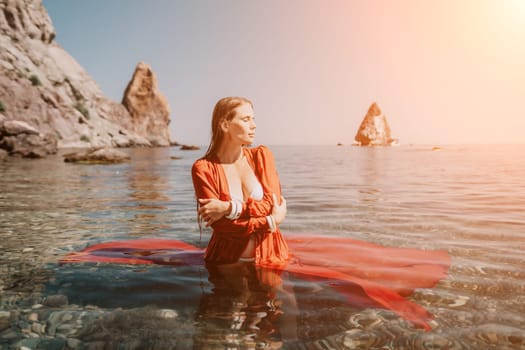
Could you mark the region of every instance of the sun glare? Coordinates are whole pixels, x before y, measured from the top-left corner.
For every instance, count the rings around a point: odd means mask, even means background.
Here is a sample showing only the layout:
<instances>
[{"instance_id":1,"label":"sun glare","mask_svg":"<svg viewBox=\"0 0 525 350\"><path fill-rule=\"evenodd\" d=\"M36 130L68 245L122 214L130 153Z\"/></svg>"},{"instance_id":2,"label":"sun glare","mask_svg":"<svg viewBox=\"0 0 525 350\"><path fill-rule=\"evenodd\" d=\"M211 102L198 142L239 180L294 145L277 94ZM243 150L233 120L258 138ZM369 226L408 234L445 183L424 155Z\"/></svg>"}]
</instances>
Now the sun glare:
<instances>
[{"instance_id":1,"label":"sun glare","mask_svg":"<svg viewBox=\"0 0 525 350\"><path fill-rule=\"evenodd\" d=\"M522 20L525 15L525 0L508 0L509 5L510 4L509 8L513 13L515 16L519 16ZM502 1L501 4L505 4L508 2Z\"/></svg>"}]
</instances>

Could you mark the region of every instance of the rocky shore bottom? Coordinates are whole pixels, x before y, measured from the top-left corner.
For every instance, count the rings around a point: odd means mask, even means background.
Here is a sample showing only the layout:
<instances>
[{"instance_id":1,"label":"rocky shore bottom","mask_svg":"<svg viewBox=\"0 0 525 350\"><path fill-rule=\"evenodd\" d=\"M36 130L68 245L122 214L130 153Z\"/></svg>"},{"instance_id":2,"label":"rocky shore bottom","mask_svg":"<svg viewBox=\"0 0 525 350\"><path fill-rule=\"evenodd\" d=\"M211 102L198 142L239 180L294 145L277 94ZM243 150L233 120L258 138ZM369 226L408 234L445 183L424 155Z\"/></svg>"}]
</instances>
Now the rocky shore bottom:
<instances>
[{"instance_id":1,"label":"rocky shore bottom","mask_svg":"<svg viewBox=\"0 0 525 350\"><path fill-rule=\"evenodd\" d=\"M191 323L181 321L177 312L171 309L160 309L152 307L148 307L129 309L103 309L96 306L80 306L67 303L67 297L63 295L50 295L39 303L34 304L29 307L16 308L0 311L0 349L49 349L53 350L68 349L162 349L189 348L191 343ZM8 301L15 301L16 296L11 296ZM189 340L190 344L183 344Z\"/></svg>"}]
</instances>

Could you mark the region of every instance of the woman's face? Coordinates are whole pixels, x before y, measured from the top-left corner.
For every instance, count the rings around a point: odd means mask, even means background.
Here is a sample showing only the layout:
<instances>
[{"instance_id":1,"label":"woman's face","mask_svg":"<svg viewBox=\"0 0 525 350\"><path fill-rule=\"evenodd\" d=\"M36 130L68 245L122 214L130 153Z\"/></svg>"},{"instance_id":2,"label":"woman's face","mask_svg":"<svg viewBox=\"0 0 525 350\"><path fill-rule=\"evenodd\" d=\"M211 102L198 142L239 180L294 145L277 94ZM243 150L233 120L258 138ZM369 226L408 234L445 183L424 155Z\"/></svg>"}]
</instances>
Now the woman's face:
<instances>
[{"instance_id":1,"label":"woman's face","mask_svg":"<svg viewBox=\"0 0 525 350\"><path fill-rule=\"evenodd\" d=\"M224 123L226 138L233 142L239 143L245 145L252 144L255 136L255 132L256 126L254 119L254 113L252 108L250 104L245 103L241 105L234 109L235 113L233 119Z\"/></svg>"}]
</instances>

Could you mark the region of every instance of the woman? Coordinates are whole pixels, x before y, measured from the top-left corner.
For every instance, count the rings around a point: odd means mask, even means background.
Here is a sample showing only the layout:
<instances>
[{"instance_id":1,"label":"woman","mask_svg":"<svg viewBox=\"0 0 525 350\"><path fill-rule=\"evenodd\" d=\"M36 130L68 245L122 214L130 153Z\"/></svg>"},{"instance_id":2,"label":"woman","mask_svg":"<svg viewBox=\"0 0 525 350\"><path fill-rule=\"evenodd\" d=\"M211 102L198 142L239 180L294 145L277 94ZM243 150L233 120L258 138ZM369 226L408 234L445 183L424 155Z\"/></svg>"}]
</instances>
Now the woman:
<instances>
[{"instance_id":1,"label":"woman","mask_svg":"<svg viewBox=\"0 0 525 350\"><path fill-rule=\"evenodd\" d=\"M254 262L259 265L284 263L288 258L288 248L279 229L279 224L284 220L286 213L286 203L280 192L280 185L272 153L267 147L246 148L254 141L256 125L254 120L253 105L248 99L241 97L226 97L218 101L213 111L212 124L212 138L206 154L194 163L192 170L193 183L199 206L198 213L200 219L213 228L213 233L206 251L205 259L208 264L231 264L239 262Z\"/></svg>"},{"instance_id":2,"label":"woman","mask_svg":"<svg viewBox=\"0 0 525 350\"><path fill-rule=\"evenodd\" d=\"M214 229L205 253L205 259L209 274L209 280L214 284L213 293L204 295L198 319L214 320L218 309L221 314L231 313L235 322L229 326L230 331L239 330L241 339L244 333L259 329L256 339L265 339L264 330L273 329L271 333L275 336L279 333L282 340L293 340L297 339L295 316L297 307L292 287L283 283L279 272L264 267L281 266L288 260L288 247L279 229L279 224L284 220L286 213L286 202L281 195L280 184L272 154L267 147L246 148L253 143L256 128L252 102L241 97L226 97L217 102L213 112L211 142L205 155L192 166L192 178L198 202L199 225L202 220ZM273 328L276 321L267 322L272 314L279 314L281 310L268 309L265 313L267 326L263 327L259 318L260 305L273 305L282 302L283 314L279 316L279 331ZM233 300L224 303L224 296ZM235 315L243 315L238 321Z\"/></svg>"}]
</instances>

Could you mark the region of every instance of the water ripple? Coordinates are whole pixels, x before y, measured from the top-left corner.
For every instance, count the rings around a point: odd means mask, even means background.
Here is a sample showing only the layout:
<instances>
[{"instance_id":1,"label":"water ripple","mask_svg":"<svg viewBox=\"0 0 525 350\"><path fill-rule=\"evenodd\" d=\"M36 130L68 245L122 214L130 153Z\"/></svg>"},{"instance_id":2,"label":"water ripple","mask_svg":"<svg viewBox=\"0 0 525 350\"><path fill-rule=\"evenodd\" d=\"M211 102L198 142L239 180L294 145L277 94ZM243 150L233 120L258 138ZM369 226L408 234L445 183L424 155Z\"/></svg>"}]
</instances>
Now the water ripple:
<instances>
[{"instance_id":1,"label":"water ripple","mask_svg":"<svg viewBox=\"0 0 525 350\"><path fill-rule=\"evenodd\" d=\"M273 148L288 206L288 216L282 227L283 231L311 232L345 236L391 246L449 250L452 260L449 276L433 289L418 290L411 298L435 315L435 330L428 333L422 333L403 320L384 310L357 310L327 302L324 308L305 309L301 316L302 348L310 346L318 348L444 349L525 348L525 256L525 218L523 211L525 202L525 146L444 146L441 152L432 152L430 147L402 147L387 149L368 149L328 146L285 146ZM195 202L190 175L191 164L201 153L171 149L127 149L132 157L131 163L108 166L98 165L88 166L63 163L60 156L35 161L15 160L0 164L0 247L0 283L3 307L7 307L16 293L42 293L46 283L57 278L57 261L65 254L92 244L111 240L150 237L172 238L203 246L211 233L206 229L201 242L195 214ZM143 273L141 281L146 282L148 278L164 283L169 271L160 269L153 274ZM97 268L98 273L121 274L124 279L133 280L138 273ZM210 344L221 341L221 329L208 328ZM80 279L92 276L93 270L69 271ZM172 155L183 156L178 160L170 160ZM240 339L248 334L235 333Z\"/></svg>"}]
</instances>

